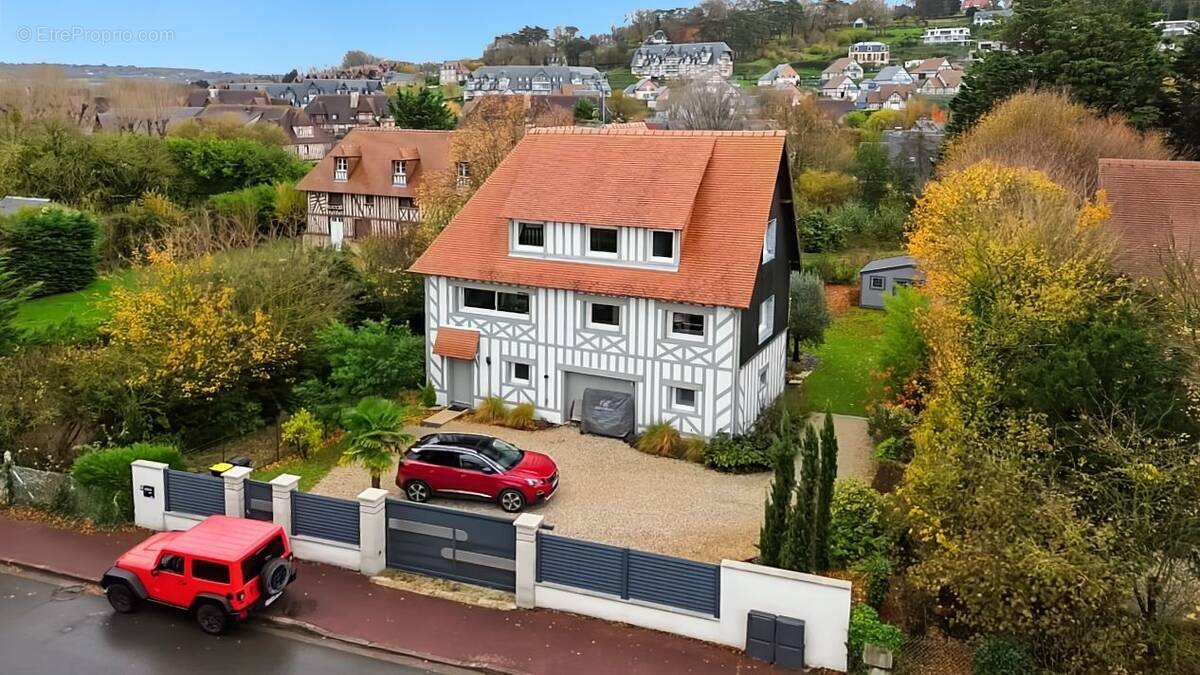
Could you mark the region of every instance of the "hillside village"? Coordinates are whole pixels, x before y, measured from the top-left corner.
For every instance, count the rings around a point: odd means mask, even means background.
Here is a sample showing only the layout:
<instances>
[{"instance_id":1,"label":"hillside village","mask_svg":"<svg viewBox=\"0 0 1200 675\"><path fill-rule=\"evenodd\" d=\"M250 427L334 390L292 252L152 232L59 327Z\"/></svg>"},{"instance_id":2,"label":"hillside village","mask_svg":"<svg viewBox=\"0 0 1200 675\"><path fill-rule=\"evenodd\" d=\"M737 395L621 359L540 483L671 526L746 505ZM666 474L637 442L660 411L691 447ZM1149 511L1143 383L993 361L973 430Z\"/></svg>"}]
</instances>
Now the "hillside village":
<instances>
[{"instance_id":1,"label":"hillside village","mask_svg":"<svg viewBox=\"0 0 1200 675\"><path fill-rule=\"evenodd\" d=\"M0 101L0 561L92 584L121 620L149 601L189 611L204 633L224 633L253 613L282 632L302 627L339 642L483 672L595 672L1190 673L1200 661L1200 262L1200 4L1193 0L757 1L707 0L693 7L634 11L609 32L585 36L577 27L506 26L477 53L422 64L351 48L340 63L263 76L171 68L6 66ZM217 544L168 551L178 533L244 526L284 537L240 564L215 562ZM262 602L216 591L253 564L291 571ZM154 597L175 574L201 593L184 603ZM96 576L150 531L171 533ZM154 568L148 583L120 566L141 556ZM122 659L152 661L150 646L122 645ZM72 656L48 647L47 662L78 670Z\"/></svg>"}]
</instances>

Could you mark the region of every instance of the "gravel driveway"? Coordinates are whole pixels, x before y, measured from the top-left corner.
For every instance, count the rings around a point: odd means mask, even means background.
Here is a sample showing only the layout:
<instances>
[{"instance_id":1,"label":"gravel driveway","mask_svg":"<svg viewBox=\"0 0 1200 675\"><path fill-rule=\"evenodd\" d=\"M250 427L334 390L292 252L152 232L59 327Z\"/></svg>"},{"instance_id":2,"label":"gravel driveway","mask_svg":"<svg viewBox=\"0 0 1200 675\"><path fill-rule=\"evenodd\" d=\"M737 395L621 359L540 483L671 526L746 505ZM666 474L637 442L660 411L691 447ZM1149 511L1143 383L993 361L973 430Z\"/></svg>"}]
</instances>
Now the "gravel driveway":
<instances>
[{"instance_id":1,"label":"gravel driveway","mask_svg":"<svg viewBox=\"0 0 1200 675\"><path fill-rule=\"evenodd\" d=\"M492 434L520 447L550 455L560 467L560 487L550 502L530 507L529 511L544 516L557 534L703 561L746 560L756 555L756 545L771 474L725 475L685 461L646 455L618 440L579 433L575 427L565 426L530 432L455 421L439 430ZM370 484L367 472L357 467L337 466L312 490L316 493L352 499ZM490 503L435 498L434 503L466 510L503 515L499 507ZM382 486L398 496L394 469L385 476ZM858 471L865 469L862 460L846 458L847 469ZM415 427L408 430L418 436L434 432L428 427ZM842 454L862 454L842 444Z\"/></svg>"}]
</instances>

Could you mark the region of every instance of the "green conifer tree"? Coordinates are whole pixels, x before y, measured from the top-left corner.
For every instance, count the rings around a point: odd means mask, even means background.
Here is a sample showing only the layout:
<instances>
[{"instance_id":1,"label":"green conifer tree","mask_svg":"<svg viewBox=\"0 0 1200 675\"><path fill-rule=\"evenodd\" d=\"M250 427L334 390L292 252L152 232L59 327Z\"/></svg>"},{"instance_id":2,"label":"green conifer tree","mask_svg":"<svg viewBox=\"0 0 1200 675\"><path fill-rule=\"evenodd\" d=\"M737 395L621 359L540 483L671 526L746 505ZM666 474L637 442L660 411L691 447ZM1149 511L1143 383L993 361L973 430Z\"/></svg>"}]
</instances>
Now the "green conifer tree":
<instances>
[{"instance_id":1,"label":"green conifer tree","mask_svg":"<svg viewBox=\"0 0 1200 675\"><path fill-rule=\"evenodd\" d=\"M813 549L814 571L825 571L829 566L829 533L831 517L831 507L837 471L838 444L831 414L827 409L823 428L820 434L820 460L819 477L814 516L814 536Z\"/></svg>"},{"instance_id":2,"label":"green conifer tree","mask_svg":"<svg viewBox=\"0 0 1200 675\"><path fill-rule=\"evenodd\" d=\"M766 502L763 526L760 531L759 552L759 564L778 567L784 539L787 529L787 522L795 485L795 460L797 452L795 435L789 417L785 411L781 419L771 449L771 455L774 471L772 488Z\"/></svg>"}]
</instances>

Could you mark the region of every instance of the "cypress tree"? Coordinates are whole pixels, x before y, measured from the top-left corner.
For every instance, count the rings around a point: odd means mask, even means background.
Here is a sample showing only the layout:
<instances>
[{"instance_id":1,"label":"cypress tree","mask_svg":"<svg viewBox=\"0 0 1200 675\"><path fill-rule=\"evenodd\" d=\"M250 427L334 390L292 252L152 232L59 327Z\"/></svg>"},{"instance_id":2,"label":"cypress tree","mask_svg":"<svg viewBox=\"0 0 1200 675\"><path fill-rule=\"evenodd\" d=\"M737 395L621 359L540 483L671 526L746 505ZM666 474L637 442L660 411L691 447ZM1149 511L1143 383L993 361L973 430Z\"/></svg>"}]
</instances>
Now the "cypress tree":
<instances>
[{"instance_id":1,"label":"cypress tree","mask_svg":"<svg viewBox=\"0 0 1200 675\"><path fill-rule=\"evenodd\" d=\"M814 562L814 571L825 571L829 566L829 533L831 517L831 506L837 471L837 462L838 444L831 413L827 410L822 431L820 435L820 458L819 481L816 498L815 513L813 554Z\"/></svg>"},{"instance_id":2,"label":"cypress tree","mask_svg":"<svg viewBox=\"0 0 1200 675\"><path fill-rule=\"evenodd\" d=\"M817 497L819 461L819 439L811 424L805 424L806 430L803 440L800 446L801 472L796 488L796 496L788 516L787 529L781 556L781 567L797 571L806 572L813 570L813 515Z\"/></svg>"},{"instance_id":3,"label":"cypress tree","mask_svg":"<svg viewBox=\"0 0 1200 675\"><path fill-rule=\"evenodd\" d=\"M760 531L759 552L759 564L778 567L780 563L780 556L787 527L787 521L795 485L795 460L797 452L794 433L786 410L780 420L778 431L774 438L771 448L771 455L774 471L772 489L766 501L764 523Z\"/></svg>"}]
</instances>

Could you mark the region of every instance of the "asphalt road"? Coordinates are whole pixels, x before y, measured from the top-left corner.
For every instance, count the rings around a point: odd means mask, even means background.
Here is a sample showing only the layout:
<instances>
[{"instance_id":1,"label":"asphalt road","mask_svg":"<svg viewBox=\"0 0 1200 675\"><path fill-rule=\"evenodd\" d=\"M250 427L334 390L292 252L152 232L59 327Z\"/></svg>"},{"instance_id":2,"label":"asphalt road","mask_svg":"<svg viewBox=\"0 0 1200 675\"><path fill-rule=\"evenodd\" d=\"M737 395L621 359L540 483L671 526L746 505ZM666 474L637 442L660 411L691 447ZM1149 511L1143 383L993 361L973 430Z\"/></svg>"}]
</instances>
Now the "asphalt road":
<instances>
[{"instance_id":1,"label":"asphalt road","mask_svg":"<svg viewBox=\"0 0 1200 675\"><path fill-rule=\"evenodd\" d=\"M132 615L115 614L96 589L77 585L62 585L46 579L0 572L0 672L5 675L46 674L128 675L174 673L273 673L336 675L423 675L448 672L439 666L432 670L405 664L405 659L389 656L378 658L353 648L331 648L314 639L304 638L255 624L242 624L223 637L204 635L185 612L150 605Z\"/></svg>"}]
</instances>

